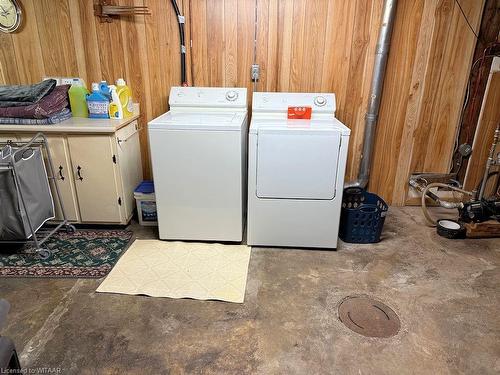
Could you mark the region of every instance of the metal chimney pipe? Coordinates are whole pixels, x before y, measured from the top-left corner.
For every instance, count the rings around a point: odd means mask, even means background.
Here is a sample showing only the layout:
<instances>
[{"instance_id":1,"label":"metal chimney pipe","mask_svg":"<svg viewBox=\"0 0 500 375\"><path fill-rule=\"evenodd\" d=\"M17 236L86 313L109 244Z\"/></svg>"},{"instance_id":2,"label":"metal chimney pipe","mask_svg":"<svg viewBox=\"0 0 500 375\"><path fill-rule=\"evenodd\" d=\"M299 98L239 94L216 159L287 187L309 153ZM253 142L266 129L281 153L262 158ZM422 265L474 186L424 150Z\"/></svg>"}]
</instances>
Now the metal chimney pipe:
<instances>
[{"instance_id":1,"label":"metal chimney pipe","mask_svg":"<svg viewBox=\"0 0 500 375\"><path fill-rule=\"evenodd\" d=\"M380 106L381 97L386 69L387 61L393 27L396 11L397 0L384 0L382 22L380 27L374 63L371 87L369 96L369 100L365 117L365 129L362 154L357 179L345 185L345 187L360 187L365 189L369 180L376 129Z\"/></svg>"}]
</instances>

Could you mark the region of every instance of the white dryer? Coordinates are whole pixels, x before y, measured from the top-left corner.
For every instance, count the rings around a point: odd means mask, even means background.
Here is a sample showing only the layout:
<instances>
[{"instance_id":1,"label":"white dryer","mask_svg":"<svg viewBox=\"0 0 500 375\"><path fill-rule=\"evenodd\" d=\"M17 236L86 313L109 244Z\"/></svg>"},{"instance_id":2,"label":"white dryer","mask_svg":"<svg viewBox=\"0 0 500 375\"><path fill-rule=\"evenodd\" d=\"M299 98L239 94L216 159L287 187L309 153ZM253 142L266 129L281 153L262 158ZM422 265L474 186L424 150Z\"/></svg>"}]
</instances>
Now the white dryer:
<instances>
[{"instance_id":1,"label":"white dryer","mask_svg":"<svg viewBox=\"0 0 500 375\"><path fill-rule=\"evenodd\" d=\"M335 118L336 103L334 94L294 93L268 93L258 92L253 94L252 117L249 133L248 202L247 238L250 245L337 248L337 243L342 196L350 130ZM289 119L289 111L303 114L311 109L311 119Z\"/></svg>"},{"instance_id":2,"label":"white dryer","mask_svg":"<svg viewBox=\"0 0 500 375\"><path fill-rule=\"evenodd\" d=\"M241 241L243 233L243 220L246 203L247 117L247 88L172 87L169 99L170 111L149 122L149 139L154 179L159 229L160 239L232 241Z\"/></svg>"}]
</instances>

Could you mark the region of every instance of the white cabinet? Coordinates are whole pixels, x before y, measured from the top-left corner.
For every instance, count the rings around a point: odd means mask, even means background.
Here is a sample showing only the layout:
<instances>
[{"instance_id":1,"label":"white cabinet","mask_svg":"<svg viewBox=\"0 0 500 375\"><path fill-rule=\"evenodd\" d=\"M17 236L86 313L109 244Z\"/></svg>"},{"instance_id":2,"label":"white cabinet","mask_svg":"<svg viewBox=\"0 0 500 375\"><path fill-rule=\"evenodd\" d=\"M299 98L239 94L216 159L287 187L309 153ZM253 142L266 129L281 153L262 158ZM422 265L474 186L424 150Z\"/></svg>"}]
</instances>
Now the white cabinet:
<instances>
[{"instance_id":1,"label":"white cabinet","mask_svg":"<svg viewBox=\"0 0 500 375\"><path fill-rule=\"evenodd\" d=\"M95 120L75 119L70 123L40 127L40 131L48 138L56 180L51 182L54 197L56 197L54 183L58 185L67 218L71 221L78 223L127 224L133 213L135 206L133 191L142 179L142 169L139 138L139 126L136 117L117 123L112 120L99 120L96 124L100 126L93 131L92 126ZM15 129L4 131L0 123L0 142L10 140L14 142L30 140L36 133L32 130L19 132L20 125ZM56 213L58 220L62 217L60 207L56 201ZM106 128L106 121L112 124Z\"/></svg>"},{"instance_id":2,"label":"white cabinet","mask_svg":"<svg viewBox=\"0 0 500 375\"><path fill-rule=\"evenodd\" d=\"M113 161L116 156L113 150L113 137L98 135L77 135L67 137L71 154L72 168L80 210L81 220L85 222L120 222L125 220L122 210L122 190L118 180L118 169Z\"/></svg>"}]
</instances>

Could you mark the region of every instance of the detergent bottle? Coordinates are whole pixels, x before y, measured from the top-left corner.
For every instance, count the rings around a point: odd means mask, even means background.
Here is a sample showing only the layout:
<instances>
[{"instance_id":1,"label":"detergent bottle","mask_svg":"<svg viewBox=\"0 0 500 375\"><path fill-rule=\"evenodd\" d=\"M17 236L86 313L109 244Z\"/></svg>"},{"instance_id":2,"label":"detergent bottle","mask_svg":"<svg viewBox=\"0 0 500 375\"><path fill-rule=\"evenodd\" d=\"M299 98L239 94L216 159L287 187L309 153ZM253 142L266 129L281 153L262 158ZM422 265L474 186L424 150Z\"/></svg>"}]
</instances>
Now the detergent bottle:
<instances>
[{"instance_id":1,"label":"detergent bottle","mask_svg":"<svg viewBox=\"0 0 500 375\"><path fill-rule=\"evenodd\" d=\"M117 93L123 110L124 117L126 118L132 116L134 111L132 97L132 93L130 89L126 84L125 80L123 78L119 78L116 82Z\"/></svg>"},{"instance_id":2,"label":"detergent bottle","mask_svg":"<svg viewBox=\"0 0 500 375\"><path fill-rule=\"evenodd\" d=\"M108 99L110 99L110 95L109 86L105 80L104 80L99 83L99 90L101 93L102 94L108 97Z\"/></svg>"},{"instance_id":3,"label":"detergent bottle","mask_svg":"<svg viewBox=\"0 0 500 375\"><path fill-rule=\"evenodd\" d=\"M88 110L89 114L89 118L109 118L109 101L108 97L101 92L100 88L100 84L96 83L92 83L92 93L86 97Z\"/></svg>"},{"instance_id":4,"label":"detergent bottle","mask_svg":"<svg viewBox=\"0 0 500 375\"><path fill-rule=\"evenodd\" d=\"M116 86L114 85L109 85L110 93L111 97L111 101L109 105L109 117L112 119L123 119L123 108L120 102L119 95L118 97Z\"/></svg>"},{"instance_id":5,"label":"detergent bottle","mask_svg":"<svg viewBox=\"0 0 500 375\"><path fill-rule=\"evenodd\" d=\"M68 92L69 99L72 115L74 117L88 117L88 109L86 99L86 97L89 92L84 85L81 80L77 79L73 79L72 84Z\"/></svg>"}]
</instances>

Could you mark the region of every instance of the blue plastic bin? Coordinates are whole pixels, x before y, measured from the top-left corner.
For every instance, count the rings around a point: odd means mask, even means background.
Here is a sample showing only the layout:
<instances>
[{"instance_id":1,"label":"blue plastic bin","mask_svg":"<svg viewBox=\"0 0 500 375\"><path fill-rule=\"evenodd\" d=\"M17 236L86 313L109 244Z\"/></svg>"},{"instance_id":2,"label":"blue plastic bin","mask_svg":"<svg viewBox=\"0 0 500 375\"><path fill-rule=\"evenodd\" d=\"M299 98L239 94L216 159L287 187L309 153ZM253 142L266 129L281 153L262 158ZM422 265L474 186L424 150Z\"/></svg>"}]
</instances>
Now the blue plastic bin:
<instances>
[{"instance_id":1,"label":"blue plastic bin","mask_svg":"<svg viewBox=\"0 0 500 375\"><path fill-rule=\"evenodd\" d=\"M138 216L139 221L140 225L149 226L157 226L157 212L154 189L154 185L153 181L144 181L134 190L134 198L136 199Z\"/></svg>"},{"instance_id":2,"label":"blue plastic bin","mask_svg":"<svg viewBox=\"0 0 500 375\"><path fill-rule=\"evenodd\" d=\"M374 243L379 242L388 209L386 202L376 194L370 193L360 188L346 188L343 194L340 224L339 232L339 236L344 242L353 243Z\"/></svg>"}]
</instances>

